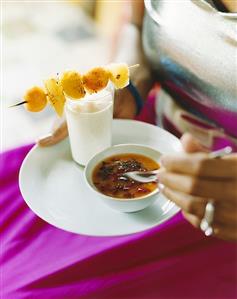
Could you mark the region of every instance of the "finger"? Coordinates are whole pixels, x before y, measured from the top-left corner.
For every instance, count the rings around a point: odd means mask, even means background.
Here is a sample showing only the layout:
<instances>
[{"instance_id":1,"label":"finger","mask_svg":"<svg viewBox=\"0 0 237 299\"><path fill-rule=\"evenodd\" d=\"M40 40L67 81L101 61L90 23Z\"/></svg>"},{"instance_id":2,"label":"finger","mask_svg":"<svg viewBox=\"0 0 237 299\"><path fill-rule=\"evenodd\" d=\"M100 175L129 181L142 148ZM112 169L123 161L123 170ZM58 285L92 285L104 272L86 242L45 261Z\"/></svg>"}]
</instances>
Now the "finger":
<instances>
[{"instance_id":1,"label":"finger","mask_svg":"<svg viewBox=\"0 0 237 299\"><path fill-rule=\"evenodd\" d=\"M59 126L59 127L54 130L53 135L57 141L59 141L65 138L68 134L68 130L67 123L65 122L63 123Z\"/></svg>"},{"instance_id":2,"label":"finger","mask_svg":"<svg viewBox=\"0 0 237 299\"><path fill-rule=\"evenodd\" d=\"M210 198L218 200L229 200L236 201L237 195L237 180L212 180L204 179L187 175L173 173L163 170L159 172L158 177L159 182L163 183L167 187L188 194L201 197Z\"/></svg>"},{"instance_id":3,"label":"finger","mask_svg":"<svg viewBox=\"0 0 237 299\"><path fill-rule=\"evenodd\" d=\"M232 153L234 154L227 155L222 157L222 159L226 160L230 160L234 161L237 160L237 153Z\"/></svg>"},{"instance_id":4,"label":"finger","mask_svg":"<svg viewBox=\"0 0 237 299\"><path fill-rule=\"evenodd\" d=\"M48 134L44 136L40 137L41 138L36 141L36 142L38 145L43 147L48 146L52 144L53 135L51 134L52 133Z\"/></svg>"},{"instance_id":5,"label":"finger","mask_svg":"<svg viewBox=\"0 0 237 299\"><path fill-rule=\"evenodd\" d=\"M181 138L181 142L185 151L188 153L201 152L209 152L209 150L203 146L200 142L189 133L185 133Z\"/></svg>"},{"instance_id":6,"label":"finger","mask_svg":"<svg viewBox=\"0 0 237 299\"><path fill-rule=\"evenodd\" d=\"M169 188L165 187L162 192L165 196L177 205L186 213L194 215L198 217L200 221L204 216L207 202L210 201L206 198L193 196L180 192L173 190ZM237 228L237 205L234 201L232 204L224 200L214 202L214 210L215 208L213 223L226 224L228 223Z\"/></svg>"},{"instance_id":7,"label":"finger","mask_svg":"<svg viewBox=\"0 0 237 299\"><path fill-rule=\"evenodd\" d=\"M37 142L38 145L42 147L47 147L52 146L58 143L64 139L65 138L61 138L55 137L53 135L42 139L39 139Z\"/></svg>"},{"instance_id":8,"label":"finger","mask_svg":"<svg viewBox=\"0 0 237 299\"><path fill-rule=\"evenodd\" d=\"M41 137L38 141L37 139L37 144L42 147L46 147L54 145L58 143L67 137L68 133L67 124L65 123L63 123L60 127L56 128L56 129L54 132L47 135L43 137Z\"/></svg>"},{"instance_id":9,"label":"finger","mask_svg":"<svg viewBox=\"0 0 237 299\"><path fill-rule=\"evenodd\" d=\"M213 229L214 230L213 235L221 239L229 241L237 241L237 229L230 226L214 226Z\"/></svg>"},{"instance_id":10,"label":"finger","mask_svg":"<svg viewBox=\"0 0 237 299\"><path fill-rule=\"evenodd\" d=\"M197 197L177 191L171 189L167 187L165 187L162 191L163 194L169 199L182 209L184 212L195 215L199 218L202 219L204 215L205 211L205 208L208 201L208 199L200 197Z\"/></svg>"},{"instance_id":11,"label":"finger","mask_svg":"<svg viewBox=\"0 0 237 299\"><path fill-rule=\"evenodd\" d=\"M60 139L53 138L55 137L53 136L50 137L38 140L37 143L39 146L43 147L47 147L52 146L60 142L61 140L62 142L62 139L58 140Z\"/></svg>"},{"instance_id":12,"label":"finger","mask_svg":"<svg viewBox=\"0 0 237 299\"><path fill-rule=\"evenodd\" d=\"M213 232L212 236L214 236L224 240L233 241L237 241L237 230L236 228L229 225L219 224L212 224ZM183 215L186 220L191 223L194 227L199 228L200 228L200 226L201 220L197 217L191 214L184 212L183 211Z\"/></svg>"},{"instance_id":13,"label":"finger","mask_svg":"<svg viewBox=\"0 0 237 299\"><path fill-rule=\"evenodd\" d=\"M64 139L68 135L64 133L66 132L63 133L58 134L60 133L55 134L57 135L51 134L50 134L45 137L41 138L38 141L37 139L37 144L42 147L46 147L54 145L58 143Z\"/></svg>"},{"instance_id":14,"label":"finger","mask_svg":"<svg viewBox=\"0 0 237 299\"><path fill-rule=\"evenodd\" d=\"M224 159L210 159L207 153L196 153L194 154L165 155L161 159L162 166L164 166L168 171L173 172L186 174L195 175L202 177L211 177L232 178L237 177L237 155L235 154L230 155Z\"/></svg>"},{"instance_id":15,"label":"finger","mask_svg":"<svg viewBox=\"0 0 237 299\"><path fill-rule=\"evenodd\" d=\"M200 228L200 226L201 220L196 216L183 211L182 213L185 219L193 225L194 227L199 228Z\"/></svg>"}]
</instances>

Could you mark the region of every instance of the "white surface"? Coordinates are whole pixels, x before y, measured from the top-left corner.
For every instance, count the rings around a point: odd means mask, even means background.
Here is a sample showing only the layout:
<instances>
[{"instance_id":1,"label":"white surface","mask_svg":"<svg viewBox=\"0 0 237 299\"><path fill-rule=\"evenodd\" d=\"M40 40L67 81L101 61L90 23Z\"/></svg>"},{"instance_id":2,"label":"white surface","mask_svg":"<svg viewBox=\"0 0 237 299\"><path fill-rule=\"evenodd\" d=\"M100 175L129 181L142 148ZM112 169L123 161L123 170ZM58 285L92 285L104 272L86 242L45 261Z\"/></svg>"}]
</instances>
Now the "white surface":
<instances>
[{"instance_id":1,"label":"white surface","mask_svg":"<svg viewBox=\"0 0 237 299\"><path fill-rule=\"evenodd\" d=\"M66 105L66 116L68 127L70 144L72 151L72 156L75 161L81 165L86 165L89 160L97 153L111 146L112 142L112 129L113 107L113 92L109 90L102 90L102 91L85 97L85 99L74 101L67 100Z\"/></svg>"},{"instance_id":2,"label":"white surface","mask_svg":"<svg viewBox=\"0 0 237 299\"><path fill-rule=\"evenodd\" d=\"M115 155L124 154L128 154L133 153L143 155L151 158L155 161L159 163L160 156L161 156L159 152L153 148L142 145L130 144L121 144L119 145L115 145L99 153L92 158L87 165L84 172L86 181L91 189L95 192L95 195L100 197L107 205L116 210L123 212L132 212L139 211L147 207L153 203L158 199L157 192L158 194L158 188L151 193L141 197L137 198L123 199L111 197L100 193L94 184L92 178L93 172L96 166L102 161L107 158Z\"/></svg>"},{"instance_id":3,"label":"white surface","mask_svg":"<svg viewBox=\"0 0 237 299\"><path fill-rule=\"evenodd\" d=\"M25 159L20 170L19 182L21 191L24 198L29 207L40 217L51 224L65 230L81 234L96 236L109 236L124 235L142 231L157 225L167 220L178 212L178 208L163 196L159 194L155 203L144 210L134 213L122 213L114 210L102 203L99 197L95 195L85 182L83 168L72 161L68 140L65 141L53 147L47 148L40 148L36 146L32 149ZM169 133L155 126L136 121L126 120L115 120L113 123L113 144L129 143L142 144L155 148L161 153L171 153L181 151L181 146L179 140Z\"/></svg>"}]
</instances>

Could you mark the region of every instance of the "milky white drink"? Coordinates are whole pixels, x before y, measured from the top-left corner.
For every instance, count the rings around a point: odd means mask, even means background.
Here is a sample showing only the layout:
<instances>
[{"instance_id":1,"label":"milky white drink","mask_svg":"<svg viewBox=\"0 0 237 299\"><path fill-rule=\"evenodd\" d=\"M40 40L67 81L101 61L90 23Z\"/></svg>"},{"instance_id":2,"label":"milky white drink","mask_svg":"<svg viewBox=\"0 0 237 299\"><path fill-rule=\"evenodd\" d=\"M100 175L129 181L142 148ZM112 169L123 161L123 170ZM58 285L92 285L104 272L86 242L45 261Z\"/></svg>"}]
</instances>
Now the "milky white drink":
<instances>
[{"instance_id":1,"label":"milky white drink","mask_svg":"<svg viewBox=\"0 0 237 299\"><path fill-rule=\"evenodd\" d=\"M101 151L111 146L112 133L113 103L113 91L108 88L91 95L86 95L83 99L76 101L67 99L66 106L66 116L68 128L70 142L73 159L78 163L85 166L92 156Z\"/></svg>"}]
</instances>

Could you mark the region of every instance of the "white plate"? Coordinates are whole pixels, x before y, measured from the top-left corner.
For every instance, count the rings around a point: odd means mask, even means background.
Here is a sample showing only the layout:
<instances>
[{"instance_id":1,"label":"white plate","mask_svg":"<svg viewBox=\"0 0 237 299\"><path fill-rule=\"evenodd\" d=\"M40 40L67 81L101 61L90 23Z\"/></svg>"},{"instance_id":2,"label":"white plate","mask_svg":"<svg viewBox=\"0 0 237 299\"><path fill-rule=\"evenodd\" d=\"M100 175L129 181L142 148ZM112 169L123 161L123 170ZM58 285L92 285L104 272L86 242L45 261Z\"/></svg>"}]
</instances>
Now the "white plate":
<instances>
[{"instance_id":1,"label":"white plate","mask_svg":"<svg viewBox=\"0 0 237 299\"><path fill-rule=\"evenodd\" d=\"M170 202L162 195L158 194L158 198L154 204L143 210L135 213L122 213L114 210L107 206L90 190L85 181L83 174L83 167L79 166L72 159L68 139L57 145L47 148L33 147L24 160L20 170L19 183L21 192L27 204L40 218L57 227L75 233L94 236L113 236L124 235L142 231L160 224L175 215L179 210L177 206ZM162 153L172 153L181 151L181 146L178 139L164 130L155 126L132 120L113 120L113 144L129 143L142 144L155 148Z\"/></svg>"}]
</instances>

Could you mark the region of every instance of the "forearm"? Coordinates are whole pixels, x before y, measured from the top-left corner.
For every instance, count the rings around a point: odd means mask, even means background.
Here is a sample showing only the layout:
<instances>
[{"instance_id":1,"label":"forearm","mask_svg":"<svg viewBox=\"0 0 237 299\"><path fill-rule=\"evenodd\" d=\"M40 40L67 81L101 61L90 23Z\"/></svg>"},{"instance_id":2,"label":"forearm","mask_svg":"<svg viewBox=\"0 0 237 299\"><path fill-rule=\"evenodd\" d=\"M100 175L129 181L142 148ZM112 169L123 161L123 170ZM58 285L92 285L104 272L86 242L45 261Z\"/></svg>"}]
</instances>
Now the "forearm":
<instances>
[{"instance_id":1,"label":"forearm","mask_svg":"<svg viewBox=\"0 0 237 299\"><path fill-rule=\"evenodd\" d=\"M142 27L143 20L144 14L144 0L138 0L134 1L132 0L131 3L132 12L131 15L131 23L135 25L136 26L141 29Z\"/></svg>"},{"instance_id":2,"label":"forearm","mask_svg":"<svg viewBox=\"0 0 237 299\"><path fill-rule=\"evenodd\" d=\"M125 25L120 33L120 37L118 41L118 45L116 53L112 61L119 62L124 62L131 66L135 64L139 64L139 67L133 68L130 69L130 80L136 88L140 95L143 100L146 100L148 92L151 90L153 83L153 78L151 70L149 65L146 60L143 52L141 35L141 31L138 27L131 23ZM115 99L115 117L122 118L133 118L136 112L136 108L134 99L131 93L126 88L125 90L117 91Z\"/></svg>"},{"instance_id":3,"label":"forearm","mask_svg":"<svg viewBox=\"0 0 237 299\"><path fill-rule=\"evenodd\" d=\"M131 0L132 12L131 16L130 21L125 24L121 29L119 36L116 40L116 50L111 60L111 61L116 62L124 62L131 66L135 64L139 64L139 67L130 69L130 80L136 88L142 99L146 100L148 92L150 91L154 83L152 74L151 69L149 65L146 60L143 50L142 39L142 27L144 12L144 4L143 0L139 0L135 1ZM136 113L138 113L138 108L135 100L134 95L131 91L126 88L122 90L117 90L115 95L114 110L114 116L118 118L133 118Z\"/></svg>"}]
</instances>

